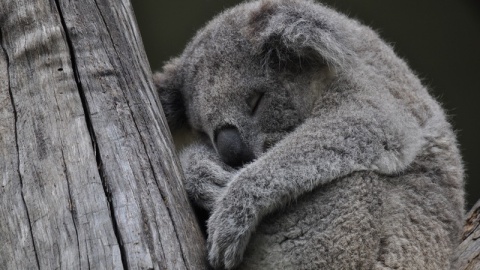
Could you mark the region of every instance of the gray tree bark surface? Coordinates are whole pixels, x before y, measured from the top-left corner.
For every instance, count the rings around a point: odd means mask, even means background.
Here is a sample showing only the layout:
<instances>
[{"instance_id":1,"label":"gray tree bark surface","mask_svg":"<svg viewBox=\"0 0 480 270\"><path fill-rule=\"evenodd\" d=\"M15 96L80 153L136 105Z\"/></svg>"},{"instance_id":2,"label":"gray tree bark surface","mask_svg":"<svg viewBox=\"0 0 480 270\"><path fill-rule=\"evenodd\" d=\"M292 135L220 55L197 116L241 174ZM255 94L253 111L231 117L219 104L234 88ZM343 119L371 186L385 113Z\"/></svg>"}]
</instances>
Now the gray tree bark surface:
<instances>
[{"instance_id":1,"label":"gray tree bark surface","mask_svg":"<svg viewBox=\"0 0 480 270\"><path fill-rule=\"evenodd\" d=\"M463 233L462 242L459 246L456 251L455 257L457 261L456 264L459 270L476 270L480 269L480 199L472 208L467 215L466 221Z\"/></svg>"},{"instance_id":2,"label":"gray tree bark surface","mask_svg":"<svg viewBox=\"0 0 480 270\"><path fill-rule=\"evenodd\" d=\"M168 129L151 81L151 72L129 0L0 0L0 244L0 269L206 269L204 240L182 187L180 170Z\"/></svg>"}]
</instances>

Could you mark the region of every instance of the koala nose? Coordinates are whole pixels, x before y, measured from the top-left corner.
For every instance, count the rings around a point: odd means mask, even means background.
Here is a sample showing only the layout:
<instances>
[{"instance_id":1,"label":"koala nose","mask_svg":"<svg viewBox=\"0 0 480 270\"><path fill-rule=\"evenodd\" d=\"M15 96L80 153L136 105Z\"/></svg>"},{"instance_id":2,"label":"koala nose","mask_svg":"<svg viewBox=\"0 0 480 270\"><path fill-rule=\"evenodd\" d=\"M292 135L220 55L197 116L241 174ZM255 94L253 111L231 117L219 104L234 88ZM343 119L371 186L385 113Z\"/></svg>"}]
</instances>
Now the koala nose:
<instances>
[{"instance_id":1,"label":"koala nose","mask_svg":"<svg viewBox=\"0 0 480 270\"><path fill-rule=\"evenodd\" d=\"M222 160L228 165L232 167L238 167L244 164L249 162L254 159L254 154L246 145L243 141L237 128L230 126L219 129L216 133L215 140L216 147L219 154Z\"/></svg>"}]
</instances>

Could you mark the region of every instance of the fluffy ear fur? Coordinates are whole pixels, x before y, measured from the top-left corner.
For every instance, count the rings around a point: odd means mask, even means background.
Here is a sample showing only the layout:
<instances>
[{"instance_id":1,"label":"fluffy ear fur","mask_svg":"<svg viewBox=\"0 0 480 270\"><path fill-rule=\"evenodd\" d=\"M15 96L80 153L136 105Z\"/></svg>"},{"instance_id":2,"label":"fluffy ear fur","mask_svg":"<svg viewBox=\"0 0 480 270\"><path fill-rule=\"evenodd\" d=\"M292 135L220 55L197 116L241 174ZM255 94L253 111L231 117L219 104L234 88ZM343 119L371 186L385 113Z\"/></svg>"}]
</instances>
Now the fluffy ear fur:
<instances>
[{"instance_id":1,"label":"fluffy ear fur","mask_svg":"<svg viewBox=\"0 0 480 270\"><path fill-rule=\"evenodd\" d=\"M182 86L182 81L178 67L179 58L171 59L163 68L163 71L154 73L153 78L154 84L158 91L163 110L167 119L169 125L171 129L177 129L183 126L186 122L186 114L184 101L180 90Z\"/></svg>"},{"instance_id":2,"label":"fluffy ear fur","mask_svg":"<svg viewBox=\"0 0 480 270\"><path fill-rule=\"evenodd\" d=\"M299 3L299 0L264 0L260 5L259 9L255 11L250 15L249 26L245 29L245 33L255 46L258 53L264 56L265 62L273 67L301 69L327 65L336 68L344 68L348 64L346 59L351 59L352 52L346 47L342 45L340 34L335 32L338 27L330 27L328 20L330 18L323 18L318 16L318 12L306 9L305 3L298 5L298 10L292 11L291 4ZM286 3L290 3L287 8ZM312 8L315 8L312 2ZM284 12L288 8L288 12Z\"/></svg>"}]
</instances>

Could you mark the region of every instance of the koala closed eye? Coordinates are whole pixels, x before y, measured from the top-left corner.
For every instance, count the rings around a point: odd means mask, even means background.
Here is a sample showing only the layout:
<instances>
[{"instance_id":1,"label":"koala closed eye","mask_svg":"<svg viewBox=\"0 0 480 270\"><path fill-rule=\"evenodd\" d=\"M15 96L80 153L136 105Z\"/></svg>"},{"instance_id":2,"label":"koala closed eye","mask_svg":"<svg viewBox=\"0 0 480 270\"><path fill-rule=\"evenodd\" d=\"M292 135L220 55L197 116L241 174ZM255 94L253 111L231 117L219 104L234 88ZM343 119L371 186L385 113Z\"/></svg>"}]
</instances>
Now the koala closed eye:
<instances>
[{"instance_id":1,"label":"koala closed eye","mask_svg":"<svg viewBox=\"0 0 480 270\"><path fill-rule=\"evenodd\" d=\"M254 115L258 109L261 104L264 97L265 92L254 92L253 94L248 97L246 101L248 106L249 106L251 115Z\"/></svg>"}]
</instances>

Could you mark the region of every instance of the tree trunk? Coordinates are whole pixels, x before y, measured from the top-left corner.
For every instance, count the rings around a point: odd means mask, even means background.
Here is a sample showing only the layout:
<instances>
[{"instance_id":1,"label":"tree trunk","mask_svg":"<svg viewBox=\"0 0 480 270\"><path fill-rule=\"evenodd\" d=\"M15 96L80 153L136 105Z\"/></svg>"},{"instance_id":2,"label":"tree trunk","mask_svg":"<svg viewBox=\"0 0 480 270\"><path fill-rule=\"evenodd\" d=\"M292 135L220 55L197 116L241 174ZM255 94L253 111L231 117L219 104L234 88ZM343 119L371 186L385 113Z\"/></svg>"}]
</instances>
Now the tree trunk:
<instances>
[{"instance_id":1,"label":"tree trunk","mask_svg":"<svg viewBox=\"0 0 480 270\"><path fill-rule=\"evenodd\" d=\"M205 244L182 187L181 174L166 123L153 87L150 70L130 2L126 0L0 0L0 168L1 178L0 203L0 269L205 269Z\"/></svg>"},{"instance_id":2,"label":"tree trunk","mask_svg":"<svg viewBox=\"0 0 480 270\"><path fill-rule=\"evenodd\" d=\"M466 223L465 223L463 235L462 242L457 249L455 257L457 261L457 265L459 270L476 270L480 269L480 199L469 212L467 215Z\"/></svg>"}]
</instances>

